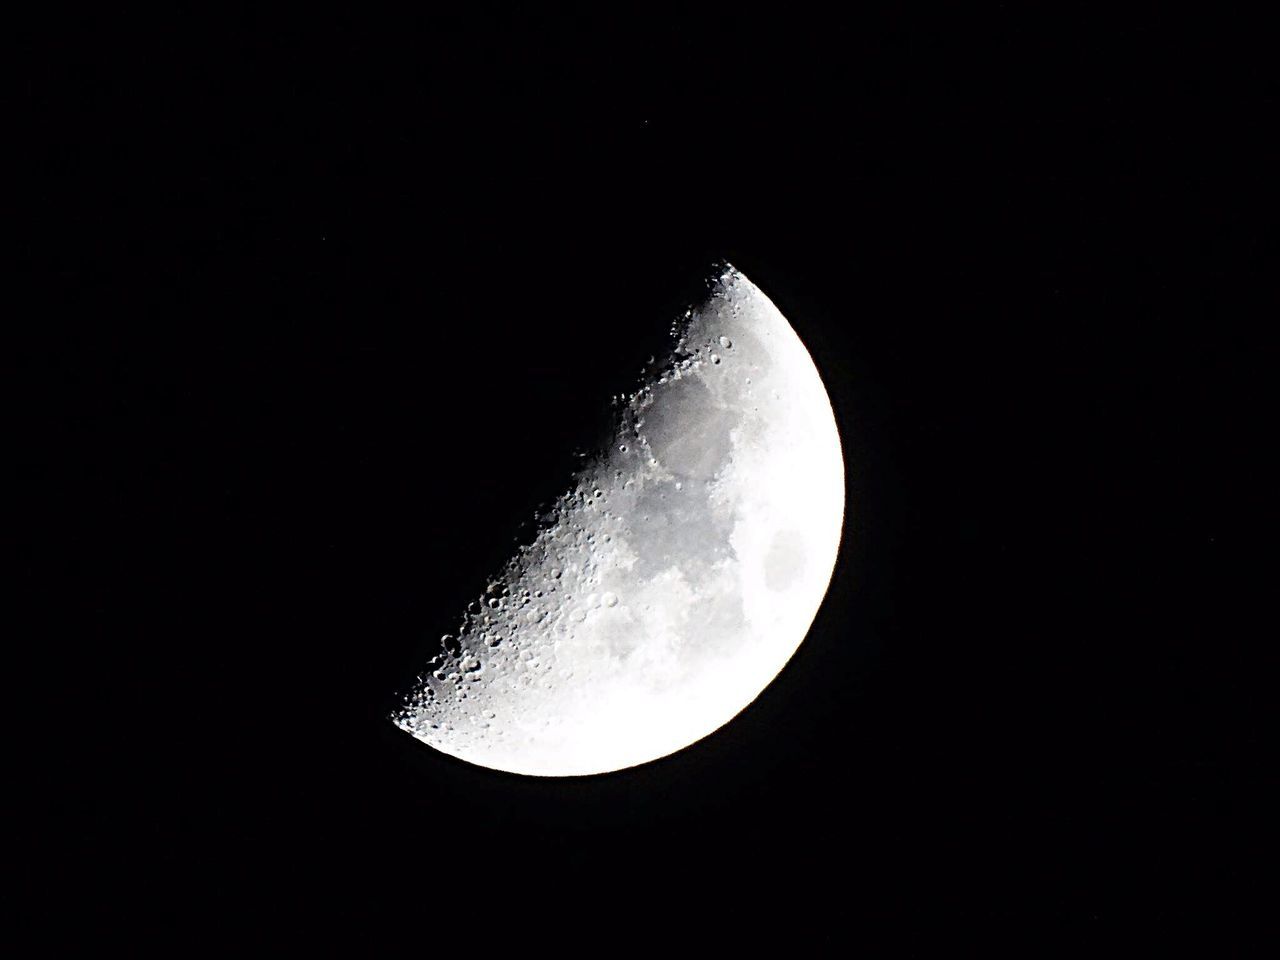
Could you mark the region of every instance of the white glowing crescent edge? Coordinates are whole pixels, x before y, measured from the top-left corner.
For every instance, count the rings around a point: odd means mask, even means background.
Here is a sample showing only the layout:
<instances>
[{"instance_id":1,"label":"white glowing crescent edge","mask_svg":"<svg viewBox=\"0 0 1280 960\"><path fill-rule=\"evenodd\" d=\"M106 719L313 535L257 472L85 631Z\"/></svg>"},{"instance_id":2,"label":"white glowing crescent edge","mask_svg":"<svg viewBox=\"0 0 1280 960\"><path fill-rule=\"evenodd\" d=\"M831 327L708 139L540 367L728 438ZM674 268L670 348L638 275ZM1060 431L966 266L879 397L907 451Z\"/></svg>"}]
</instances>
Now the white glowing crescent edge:
<instances>
[{"instance_id":1,"label":"white glowing crescent edge","mask_svg":"<svg viewBox=\"0 0 1280 960\"><path fill-rule=\"evenodd\" d=\"M711 734L750 704L784 667L806 635L828 588L841 539L845 499L842 451L830 401L810 355L777 307L741 273L727 264L711 281L706 297L675 325L672 357L646 367L638 390L617 400L618 413L609 446L591 459L482 596L470 604L457 633L442 638L441 648L392 719L401 728L440 751L485 767L527 775L574 776L618 770L666 756Z\"/></svg>"}]
</instances>

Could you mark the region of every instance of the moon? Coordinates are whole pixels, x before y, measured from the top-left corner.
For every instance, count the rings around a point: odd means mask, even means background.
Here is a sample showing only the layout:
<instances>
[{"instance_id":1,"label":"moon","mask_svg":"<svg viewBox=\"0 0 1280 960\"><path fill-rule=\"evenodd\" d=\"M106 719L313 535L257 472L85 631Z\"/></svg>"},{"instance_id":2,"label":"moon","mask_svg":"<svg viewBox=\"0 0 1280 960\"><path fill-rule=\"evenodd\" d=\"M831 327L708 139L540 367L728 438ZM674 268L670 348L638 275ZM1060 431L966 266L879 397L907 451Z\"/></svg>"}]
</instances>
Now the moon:
<instances>
[{"instance_id":1,"label":"moon","mask_svg":"<svg viewBox=\"0 0 1280 960\"><path fill-rule=\"evenodd\" d=\"M693 744L734 718L776 677L805 638L829 585L843 527L845 495L842 451L830 400L811 357L777 306L737 269L725 264L707 282L706 296L673 324L671 356L648 363L634 391L616 399L612 433L542 516L534 533L467 609L391 719L401 728L437 750L477 765L529 776L572 776L608 772L655 760Z\"/></svg>"}]
</instances>

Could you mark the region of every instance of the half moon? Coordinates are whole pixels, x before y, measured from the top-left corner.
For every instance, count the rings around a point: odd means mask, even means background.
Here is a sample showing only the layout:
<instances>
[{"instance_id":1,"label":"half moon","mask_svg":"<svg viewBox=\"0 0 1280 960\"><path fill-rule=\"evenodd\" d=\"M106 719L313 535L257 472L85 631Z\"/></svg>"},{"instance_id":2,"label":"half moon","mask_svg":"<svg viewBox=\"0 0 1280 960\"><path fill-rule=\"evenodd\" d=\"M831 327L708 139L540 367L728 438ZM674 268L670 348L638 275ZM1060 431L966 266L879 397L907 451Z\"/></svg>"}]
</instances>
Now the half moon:
<instances>
[{"instance_id":1,"label":"half moon","mask_svg":"<svg viewBox=\"0 0 1280 960\"><path fill-rule=\"evenodd\" d=\"M564 776L608 772L663 757L696 742L738 715L778 674L806 636L829 584L841 536L845 502L842 452L830 401L808 352L776 306L740 272L728 265L711 280L706 297L674 325L672 356L648 367L637 390L620 400L613 434L542 518L536 532L468 609L392 719L400 727L437 750L485 767L529 775Z\"/></svg>"}]
</instances>

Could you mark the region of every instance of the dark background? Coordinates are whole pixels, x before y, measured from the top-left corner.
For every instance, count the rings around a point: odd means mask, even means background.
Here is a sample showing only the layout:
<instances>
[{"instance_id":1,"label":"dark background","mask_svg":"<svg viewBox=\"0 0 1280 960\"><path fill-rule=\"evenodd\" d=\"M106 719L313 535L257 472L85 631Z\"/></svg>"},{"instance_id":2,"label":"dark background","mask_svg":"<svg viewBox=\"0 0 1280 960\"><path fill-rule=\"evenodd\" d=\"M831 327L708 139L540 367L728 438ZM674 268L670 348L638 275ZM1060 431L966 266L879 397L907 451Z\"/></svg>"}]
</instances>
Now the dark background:
<instances>
[{"instance_id":1,"label":"dark background","mask_svg":"<svg viewBox=\"0 0 1280 960\"><path fill-rule=\"evenodd\" d=\"M874 926L906 946L957 919L1003 928L1029 920L1045 943L1090 928L1165 931L1195 920L1237 938L1263 900L1246 878L1262 854L1256 829L1265 789L1258 653L1269 641L1244 601L1264 585L1259 550L1276 508L1259 494L1273 432L1261 426L1270 269L1273 94L1254 24L1040 16L990 6L950 19L756 17L740 9L616 23L589 13L430 15L398 22L101 17L32 30L22 92L34 122L23 267L38 293L17 320L19 477L34 486L18 584L38 614L15 639L16 753L35 816L14 816L25 921L47 932L169 934L193 943L225 931L321 944L399 926L429 950L458 942L559 945L581 932L599 951L643 937L684 950L691 936L857 946ZM541 781L486 771L428 750L385 722L392 696L507 553L519 523L563 485L609 394L625 389L713 260L727 257L777 302L809 348L833 398L849 473L847 530L830 593L805 644L775 683L732 724L675 757L598 778Z\"/></svg>"}]
</instances>

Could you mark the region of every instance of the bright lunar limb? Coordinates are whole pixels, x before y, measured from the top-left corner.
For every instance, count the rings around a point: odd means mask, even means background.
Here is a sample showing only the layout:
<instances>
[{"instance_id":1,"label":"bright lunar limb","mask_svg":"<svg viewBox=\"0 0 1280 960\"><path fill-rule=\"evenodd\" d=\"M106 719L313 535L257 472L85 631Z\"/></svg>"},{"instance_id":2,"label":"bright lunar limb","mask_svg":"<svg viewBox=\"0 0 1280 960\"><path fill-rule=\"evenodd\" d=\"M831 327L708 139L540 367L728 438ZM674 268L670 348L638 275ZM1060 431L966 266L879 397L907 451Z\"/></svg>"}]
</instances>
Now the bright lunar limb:
<instances>
[{"instance_id":1,"label":"bright lunar limb","mask_svg":"<svg viewBox=\"0 0 1280 960\"><path fill-rule=\"evenodd\" d=\"M714 276L705 298L675 324L672 356L647 368L636 391L620 399L614 434L546 513L533 536L466 611L456 633L442 638L440 650L392 718L399 727L443 752L485 767L531 775L570 776L618 770L668 755L702 738L735 717L780 672L806 635L830 582L842 530L845 494L841 448L830 401L807 350L774 304L740 272L727 265Z\"/></svg>"}]
</instances>

